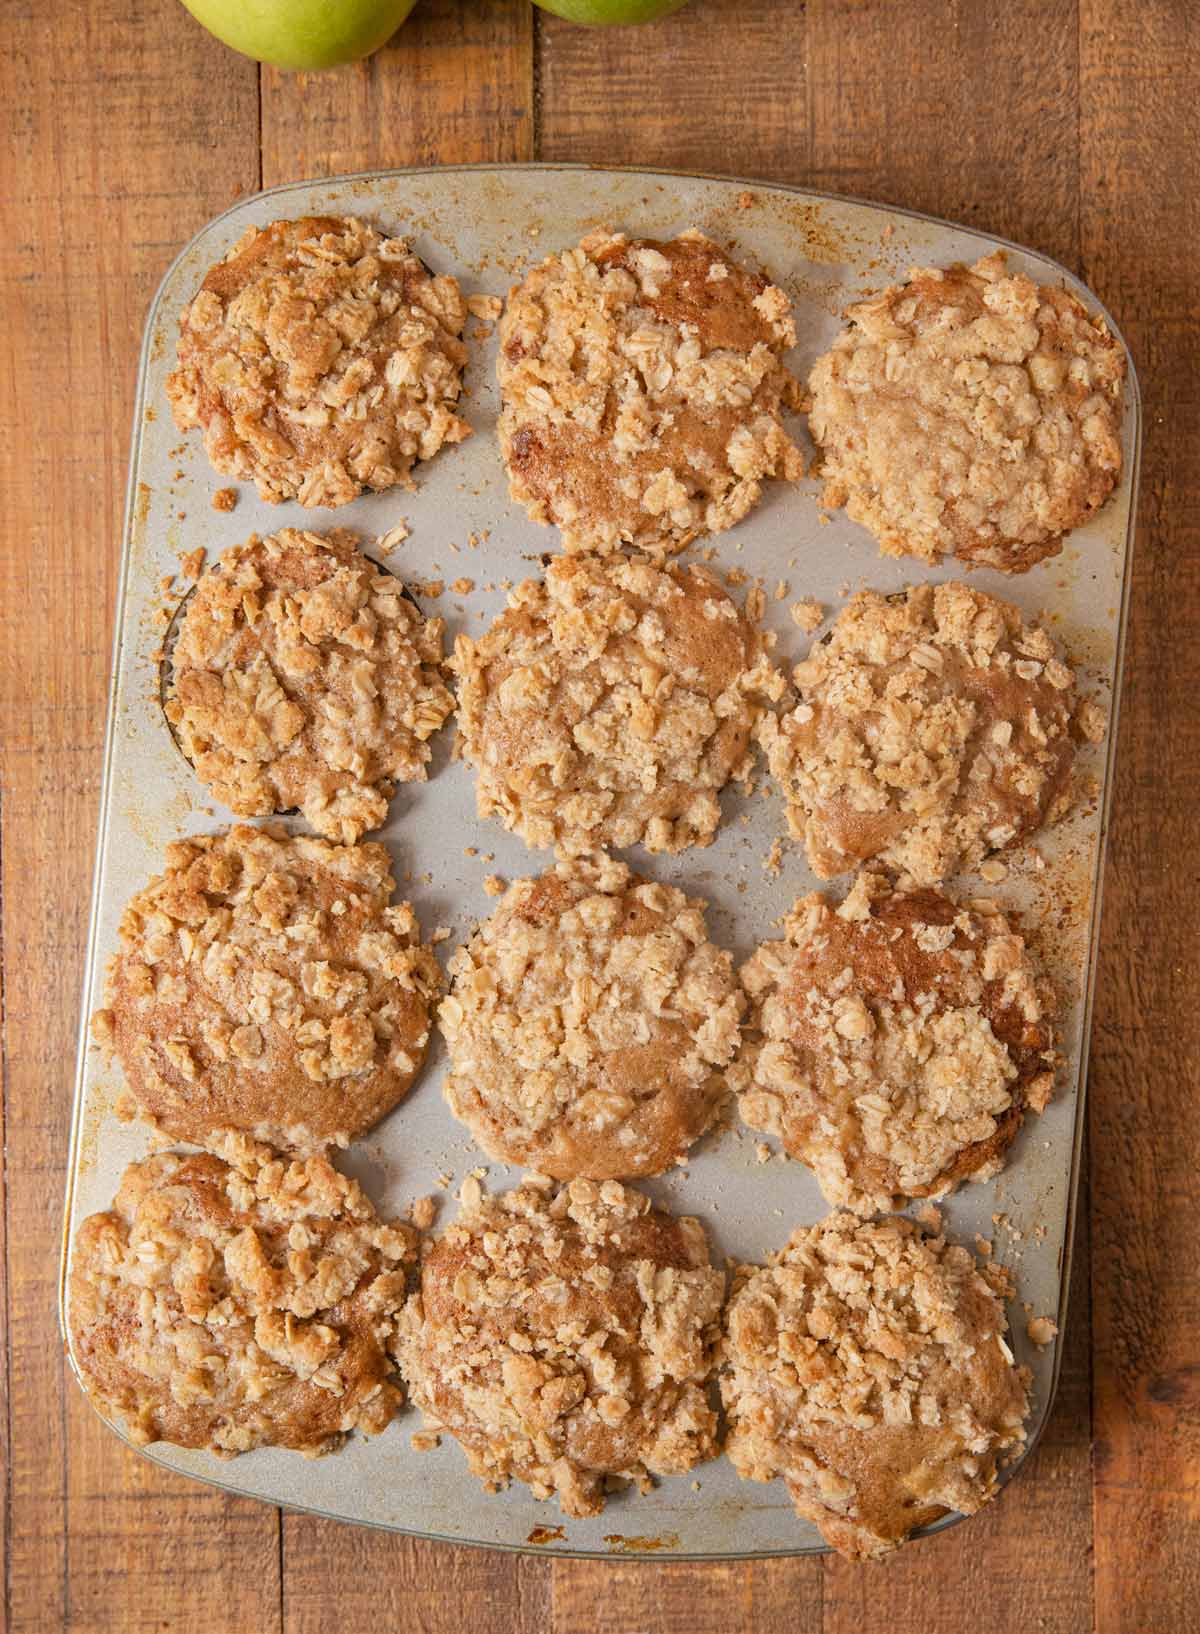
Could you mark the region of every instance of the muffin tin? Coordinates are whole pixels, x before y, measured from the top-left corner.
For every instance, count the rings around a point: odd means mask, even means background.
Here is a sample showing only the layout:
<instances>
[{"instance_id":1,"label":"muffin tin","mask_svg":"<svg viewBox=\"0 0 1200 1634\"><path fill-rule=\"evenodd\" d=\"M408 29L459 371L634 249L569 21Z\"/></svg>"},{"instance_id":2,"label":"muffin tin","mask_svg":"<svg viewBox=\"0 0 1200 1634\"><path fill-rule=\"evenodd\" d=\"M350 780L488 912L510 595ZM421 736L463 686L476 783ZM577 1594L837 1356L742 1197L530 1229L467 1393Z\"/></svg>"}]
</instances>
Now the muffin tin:
<instances>
[{"instance_id":1,"label":"muffin tin","mask_svg":"<svg viewBox=\"0 0 1200 1634\"><path fill-rule=\"evenodd\" d=\"M146 1126L117 1119L120 1076L90 1047L86 1019L99 1002L123 903L157 871L168 840L227 823L179 754L161 710L158 660L171 614L188 587L178 558L203 545L211 562L231 543L284 526L351 527L449 628L479 634L505 605L505 585L536 574L558 538L509 501L495 438L495 326L472 319L464 412L476 435L417 470L418 491L366 496L334 512L263 504L246 484L232 513L211 507L224 481L211 471L198 438L176 433L164 395L179 314L205 272L249 226L310 213L360 213L412 242L433 271L455 273L467 294L503 295L526 266L600 225L665 238L693 224L770 273L793 299L799 342L788 362L801 377L837 331L842 307L922 264L978 259L1001 241L914 214L779 186L659 172L547 166L482 166L378 173L282 187L243 200L205 227L170 267L151 308L140 365L119 591L93 905L86 969L65 1224L63 1302L72 1234L85 1215L108 1206L124 1167L151 1146ZM1014 854L1000 883L963 876L950 887L1015 907L1067 1000L1059 1086L1047 1112L1029 1119L997 1179L963 1188L940 1205L949 1234L969 1244L978 1233L1014 1271L1019 1291L1010 1311L1014 1351L1034 1371L1030 1450L1048 1415L1059 1370L1070 1264L1107 803L1110 790L1140 433L1139 392L1131 364L1125 398L1123 480L1105 508L1054 557L1017 578L977 570L968 582L1012 600L1056 635L1111 718L1105 745L1081 750L1079 766L1092 788L1065 822ZM553 1554L733 1558L818 1552L818 1533L795 1516L782 1485L742 1484L724 1458L659 1484L653 1494L619 1493L599 1517L569 1521L518 1484L496 1497L481 1490L449 1436L434 1453L412 1447L420 1416L407 1409L382 1436L313 1462L274 1448L228 1460L160 1444L144 1452L159 1464L241 1495L429 1538ZM780 661L797 662L855 589L964 577L957 565L883 559L866 531L820 505L818 480L767 485L761 505L737 528L704 542L715 568L761 582ZM398 789L382 838L426 932L448 928L447 954L493 906L482 882L537 873L552 860L474 813L474 774L451 758L452 727L436 736L429 782ZM797 897L817 885L794 842L771 869L772 843L785 832L783 804L760 763L752 794L727 789L716 843L672 858L623 853L638 871L708 898L710 933L742 961ZM734 1120L701 1141L684 1167L641 1185L658 1202L704 1221L718 1258L758 1260L827 1210L811 1173L776 1154ZM400 1213L418 1196L440 1197L439 1227L454 1216L456 1187L475 1169L492 1190L514 1184L518 1174L484 1158L441 1100L445 1053L438 1039L409 1099L336 1161L361 1179L382 1215ZM1063 282L1099 311L1091 292L1049 258L1009 245L1010 265L1042 282ZM789 603L809 596L821 603L828 619L810 638L789 618ZM1025 1336L1028 1315L1051 1316L1060 1337L1039 1352ZM410 537L388 553L374 544L403 518Z\"/></svg>"}]
</instances>

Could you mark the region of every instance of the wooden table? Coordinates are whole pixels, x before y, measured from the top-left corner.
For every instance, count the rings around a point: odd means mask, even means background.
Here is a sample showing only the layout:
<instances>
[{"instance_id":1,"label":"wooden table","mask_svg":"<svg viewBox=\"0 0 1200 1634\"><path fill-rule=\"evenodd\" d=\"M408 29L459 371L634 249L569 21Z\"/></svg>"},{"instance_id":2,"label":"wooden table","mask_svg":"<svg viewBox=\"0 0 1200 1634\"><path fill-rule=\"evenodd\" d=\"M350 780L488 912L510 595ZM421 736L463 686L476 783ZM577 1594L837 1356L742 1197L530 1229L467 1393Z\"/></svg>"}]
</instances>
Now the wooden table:
<instances>
[{"instance_id":1,"label":"wooden table","mask_svg":"<svg viewBox=\"0 0 1200 1634\"><path fill-rule=\"evenodd\" d=\"M503 0L425 0L393 45L366 64L310 79L259 70L207 37L173 0L9 0L4 16L4 230L0 243L5 545L0 555L0 747L4 986L7 1413L2 1418L8 1619L13 1630L164 1630L470 1634L873 1633L1117 1630L1177 1634L1200 1627L1200 1116L1200 871L1196 849L1200 784L1200 27L1192 0L703 0L650 31L584 32ZM174 1479L118 1446L64 1375L55 1311L62 1192L135 360L147 302L174 252L209 217L242 194L289 179L382 166L533 157L690 167L784 180L914 206L1031 244L1073 266L1117 314L1141 372L1146 428L1139 535L1090 1086L1090 1154L1062 1391L1041 1448L1016 1483L979 1519L867 1570L832 1559L717 1566L553 1562L423 1544L279 1512Z\"/></svg>"}]
</instances>

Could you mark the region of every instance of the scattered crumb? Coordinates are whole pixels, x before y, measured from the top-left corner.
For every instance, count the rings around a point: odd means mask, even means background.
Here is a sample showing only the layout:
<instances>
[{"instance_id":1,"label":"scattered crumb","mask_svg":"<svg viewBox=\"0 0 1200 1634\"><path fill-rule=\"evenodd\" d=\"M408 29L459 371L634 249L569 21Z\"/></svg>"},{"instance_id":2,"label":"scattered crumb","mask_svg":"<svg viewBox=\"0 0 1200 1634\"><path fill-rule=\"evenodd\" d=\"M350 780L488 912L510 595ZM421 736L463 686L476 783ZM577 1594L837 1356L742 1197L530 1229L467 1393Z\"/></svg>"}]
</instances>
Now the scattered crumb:
<instances>
[{"instance_id":1,"label":"scattered crumb","mask_svg":"<svg viewBox=\"0 0 1200 1634\"><path fill-rule=\"evenodd\" d=\"M440 924L434 931L429 939L430 943L435 945L450 939L452 933L451 928Z\"/></svg>"},{"instance_id":2,"label":"scattered crumb","mask_svg":"<svg viewBox=\"0 0 1200 1634\"><path fill-rule=\"evenodd\" d=\"M438 1207L438 1200L431 1196L423 1196L414 1200L410 1206L409 1215L412 1224L419 1230L428 1230L433 1225Z\"/></svg>"},{"instance_id":3,"label":"scattered crumb","mask_svg":"<svg viewBox=\"0 0 1200 1634\"><path fill-rule=\"evenodd\" d=\"M725 575L726 582L730 587L737 588L747 583L749 576L744 570L735 566L728 569Z\"/></svg>"},{"instance_id":4,"label":"scattered crumb","mask_svg":"<svg viewBox=\"0 0 1200 1634\"><path fill-rule=\"evenodd\" d=\"M475 582L472 578L466 577L460 577L452 582L450 587L453 593L465 595L472 593L475 587Z\"/></svg>"},{"instance_id":5,"label":"scattered crumb","mask_svg":"<svg viewBox=\"0 0 1200 1634\"><path fill-rule=\"evenodd\" d=\"M770 849L764 857L762 863L763 872L776 877L781 869L783 849L783 841L781 836L777 836L773 842Z\"/></svg>"},{"instance_id":6,"label":"scattered crumb","mask_svg":"<svg viewBox=\"0 0 1200 1634\"><path fill-rule=\"evenodd\" d=\"M434 579L418 584L415 588L417 594L433 599L437 599L444 593L445 585L443 579Z\"/></svg>"},{"instance_id":7,"label":"scattered crumb","mask_svg":"<svg viewBox=\"0 0 1200 1634\"><path fill-rule=\"evenodd\" d=\"M752 208L756 201L756 195L748 190L739 193L735 202L737 210L747 210Z\"/></svg>"},{"instance_id":8,"label":"scattered crumb","mask_svg":"<svg viewBox=\"0 0 1200 1634\"><path fill-rule=\"evenodd\" d=\"M975 1233L974 1241L977 1254L983 1258L990 1258L993 1252L993 1245L991 1241Z\"/></svg>"},{"instance_id":9,"label":"scattered crumb","mask_svg":"<svg viewBox=\"0 0 1200 1634\"><path fill-rule=\"evenodd\" d=\"M755 1147L755 1152L756 1160L760 1165L769 1162L773 1154L769 1145L764 1142L758 1142Z\"/></svg>"},{"instance_id":10,"label":"scattered crumb","mask_svg":"<svg viewBox=\"0 0 1200 1634\"><path fill-rule=\"evenodd\" d=\"M777 583L773 593L775 601L782 601L786 599L789 593L790 586L787 580L780 579Z\"/></svg>"},{"instance_id":11,"label":"scattered crumb","mask_svg":"<svg viewBox=\"0 0 1200 1634\"><path fill-rule=\"evenodd\" d=\"M185 577L194 580L198 579L203 569L206 556L206 547L199 546L188 552L181 552L178 557L182 571Z\"/></svg>"},{"instance_id":12,"label":"scattered crumb","mask_svg":"<svg viewBox=\"0 0 1200 1634\"><path fill-rule=\"evenodd\" d=\"M225 487L214 492L211 502L212 507L215 511L227 513L235 509L239 498L238 491L232 487Z\"/></svg>"},{"instance_id":13,"label":"scattered crumb","mask_svg":"<svg viewBox=\"0 0 1200 1634\"><path fill-rule=\"evenodd\" d=\"M464 855L468 857L474 857L478 855L478 851L476 847L472 846L468 846L464 848Z\"/></svg>"},{"instance_id":14,"label":"scattered crumb","mask_svg":"<svg viewBox=\"0 0 1200 1634\"><path fill-rule=\"evenodd\" d=\"M385 554L390 553L410 537L410 531L405 519L401 518L377 539L377 548Z\"/></svg>"},{"instance_id":15,"label":"scattered crumb","mask_svg":"<svg viewBox=\"0 0 1200 1634\"><path fill-rule=\"evenodd\" d=\"M824 619L824 607L812 597L801 599L793 603L789 610L793 622L806 633L812 634Z\"/></svg>"},{"instance_id":16,"label":"scattered crumb","mask_svg":"<svg viewBox=\"0 0 1200 1634\"><path fill-rule=\"evenodd\" d=\"M1059 1332L1055 1322L1046 1316L1032 1317L1027 1323L1026 1332L1030 1341L1040 1349L1045 1348Z\"/></svg>"},{"instance_id":17,"label":"scattered crumb","mask_svg":"<svg viewBox=\"0 0 1200 1634\"><path fill-rule=\"evenodd\" d=\"M164 593L169 592L174 582L174 574L168 574L159 579L159 589Z\"/></svg>"},{"instance_id":18,"label":"scattered crumb","mask_svg":"<svg viewBox=\"0 0 1200 1634\"><path fill-rule=\"evenodd\" d=\"M752 621L757 622L761 620L765 612L766 602L765 594L761 587L755 585L746 593L745 610L747 615Z\"/></svg>"},{"instance_id":19,"label":"scattered crumb","mask_svg":"<svg viewBox=\"0 0 1200 1634\"><path fill-rule=\"evenodd\" d=\"M441 1438L439 1434L429 1431L419 1431L412 1434L410 1440L412 1446L415 1451L423 1453L433 1451L441 1445Z\"/></svg>"},{"instance_id":20,"label":"scattered crumb","mask_svg":"<svg viewBox=\"0 0 1200 1634\"><path fill-rule=\"evenodd\" d=\"M440 1189L445 1189L449 1187L453 1180L453 1174L443 1172L436 1175L436 1183Z\"/></svg>"},{"instance_id":21,"label":"scattered crumb","mask_svg":"<svg viewBox=\"0 0 1200 1634\"><path fill-rule=\"evenodd\" d=\"M486 894L492 897L497 897L503 894L507 887L505 882L501 876L494 874L490 874L484 879L483 888Z\"/></svg>"},{"instance_id":22,"label":"scattered crumb","mask_svg":"<svg viewBox=\"0 0 1200 1634\"><path fill-rule=\"evenodd\" d=\"M473 294L466 297L466 305L469 312L476 318L489 322L494 322L499 318L502 307L502 303L499 297L481 294Z\"/></svg>"}]
</instances>

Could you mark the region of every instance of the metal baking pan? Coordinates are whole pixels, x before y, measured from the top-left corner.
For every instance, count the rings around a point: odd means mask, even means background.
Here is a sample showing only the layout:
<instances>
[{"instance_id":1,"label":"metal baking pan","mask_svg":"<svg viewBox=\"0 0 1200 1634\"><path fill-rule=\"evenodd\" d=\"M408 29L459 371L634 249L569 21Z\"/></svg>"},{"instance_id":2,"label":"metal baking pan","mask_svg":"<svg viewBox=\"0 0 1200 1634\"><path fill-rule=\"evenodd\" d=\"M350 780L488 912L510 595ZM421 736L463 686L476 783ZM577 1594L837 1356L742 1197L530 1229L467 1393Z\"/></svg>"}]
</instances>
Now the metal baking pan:
<instances>
[{"instance_id":1,"label":"metal baking pan","mask_svg":"<svg viewBox=\"0 0 1200 1634\"><path fill-rule=\"evenodd\" d=\"M389 232L407 234L432 269L454 273L467 291L502 295L523 268L601 224L658 237L695 225L768 270L794 300L799 340L791 363L801 378L835 333L845 304L902 276L910 264L976 260L1002 241L922 216L785 187L668 173L531 164L395 171L283 186L241 201L205 227L172 264L155 297L143 342L133 436L66 1209L63 1288L74 1229L87 1214L108 1206L125 1165L149 1149L147 1129L114 1116L119 1079L88 1046L85 1018L99 1002L123 902L156 871L168 840L226 822L176 750L160 709L156 658L173 598L160 587L182 553L204 545L210 561L235 541L285 525L354 526L369 543L404 518L411 536L385 560L409 581L472 579L474 590L424 601L457 630L482 631L505 603L504 585L531 575L557 539L509 502L495 438L494 333L472 342L465 411L476 435L419 470L419 491L368 496L334 513L263 505L246 486L232 514L212 509L216 478L196 438L179 438L163 395L179 314L205 272L250 225L313 213L364 213ZM1014 1349L1035 1375L1031 1449L1049 1413L1059 1368L1071 1256L1107 803L1110 789L1140 432L1139 390L1131 366L1126 395L1123 482L1103 510L1054 557L1015 579L980 570L971 579L1046 621L1111 714L1107 743L1082 755L1096 794L1014 860L1003 884L959 883L1022 911L1067 999L1059 1091L1046 1113L1029 1119L999 1178L962 1189L942 1206L956 1238L988 1237L1019 1281L1011 1313ZM265 1501L425 1537L553 1554L728 1558L809 1553L822 1547L817 1531L795 1517L782 1486L741 1483L723 1458L660 1484L651 1495L620 1494L599 1518L566 1520L519 1485L496 1497L483 1493L450 1437L432 1454L411 1447L419 1416L405 1411L381 1437L316 1461L265 1449L227 1461L159 1444L144 1455L180 1472ZM781 659L795 663L811 642L788 617L789 601L812 595L834 616L852 589L949 579L962 569L881 558L871 537L839 513L823 516L814 480L792 489L775 483L749 519L715 540L716 566L762 580ZM508 880L539 871L550 859L475 815L472 772L449 758L450 729L440 733L429 783L400 789L382 836L426 930L449 925L455 945L491 907L481 883L492 872ZM827 1209L808 1170L778 1157L760 1164L757 1137L736 1125L704 1140L685 1167L645 1186L658 1202L703 1219L719 1258L758 1260ZM743 959L796 897L815 886L799 848L787 847L778 875L762 866L784 823L781 798L728 790L716 843L672 859L629 853L636 868L710 900L712 934ZM440 1223L453 1216L452 1190L484 1159L441 1100L444 1056L438 1044L410 1098L342 1158L383 1212L399 1212L450 1173ZM1094 311L1100 304L1067 270L1041 255L1006 244L1013 267L1075 290ZM1028 1311L1056 1319L1061 1338L1039 1353L1024 1334ZM485 1184L498 1190L517 1177L490 1163Z\"/></svg>"}]
</instances>

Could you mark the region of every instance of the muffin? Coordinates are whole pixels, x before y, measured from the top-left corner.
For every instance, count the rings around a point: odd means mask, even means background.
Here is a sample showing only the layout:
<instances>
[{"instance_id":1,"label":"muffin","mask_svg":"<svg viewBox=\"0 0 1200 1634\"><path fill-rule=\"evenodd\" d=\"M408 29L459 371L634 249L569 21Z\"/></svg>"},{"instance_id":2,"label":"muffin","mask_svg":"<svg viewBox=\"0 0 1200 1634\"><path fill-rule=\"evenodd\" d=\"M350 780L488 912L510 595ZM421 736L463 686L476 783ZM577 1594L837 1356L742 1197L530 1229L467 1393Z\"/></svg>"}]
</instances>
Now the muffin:
<instances>
[{"instance_id":1,"label":"muffin","mask_svg":"<svg viewBox=\"0 0 1200 1634\"><path fill-rule=\"evenodd\" d=\"M906 281L848 309L849 325L811 371L810 429L820 452L826 504L840 506L875 535L886 554L915 556L933 562L943 555L1016 573L1061 550L1063 537L1092 518L1119 480L1122 462L1120 434L1125 357L1118 340L1069 292L1007 271L1004 253L995 253L967 267L913 269Z\"/></svg>"},{"instance_id":2,"label":"muffin","mask_svg":"<svg viewBox=\"0 0 1200 1634\"><path fill-rule=\"evenodd\" d=\"M798 1515L815 1523L827 1543L851 1560L877 1559L950 1509L972 1515L996 1492L998 1465L1014 1456L1025 1440L1029 1374L1015 1365L999 1290L1004 1273L978 1265L970 1252L897 1216L871 1223L837 1212L815 1226L799 1228L766 1267L740 1266L726 1314L720 1389L730 1424L725 1449L742 1479L766 1482L782 1475Z\"/></svg>"},{"instance_id":3,"label":"muffin","mask_svg":"<svg viewBox=\"0 0 1200 1634\"><path fill-rule=\"evenodd\" d=\"M239 816L258 816L298 809L317 833L347 845L384 823L395 784L425 779L430 753L428 740L452 712L453 700L441 678L443 620L426 620L404 595L402 583L362 554L355 535L340 529L326 535L287 529L266 538L255 536L230 550L201 578L187 602L175 643L166 713L183 751L213 795Z\"/></svg>"},{"instance_id":4,"label":"muffin","mask_svg":"<svg viewBox=\"0 0 1200 1634\"><path fill-rule=\"evenodd\" d=\"M711 842L720 820L719 792L730 779L749 775L753 729L784 683L767 658L761 633L709 571L624 557L588 555L558 556L542 581L526 581L512 594L508 608L478 642L460 635L451 664L459 679L458 743L464 759L476 768L479 816L495 816L532 846L554 847L567 856L642 843L651 852L674 852Z\"/></svg>"},{"instance_id":5,"label":"muffin","mask_svg":"<svg viewBox=\"0 0 1200 1634\"><path fill-rule=\"evenodd\" d=\"M208 1146L232 1130L299 1151L344 1144L366 1130L407 1093L424 1059L441 971L407 903L389 905L394 886L386 848L371 842L345 848L271 828L242 827L172 843L166 848L165 871L132 899L121 919L119 945L107 971L106 1006L93 1019L93 1032L106 1053L118 1057L130 1090L148 1121L175 1139Z\"/></svg>"},{"instance_id":6,"label":"muffin","mask_svg":"<svg viewBox=\"0 0 1200 1634\"><path fill-rule=\"evenodd\" d=\"M652 1209L646 1197L611 1180L599 1185L579 1179L561 1187L531 1177L518 1189L492 1199L481 1195L477 1181L466 1182L460 1217L423 1254L419 1289L403 1312L396 1347L401 1373L430 1433L448 1432L462 1444L472 1472L494 1491L513 1478L527 1482L538 1499L557 1494L565 1515L597 1515L610 1486L620 1478L648 1488L650 1475L682 1474L716 1452L716 1415L705 1396L719 1325L725 1278L713 1267L700 1223Z\"/></svg>"},{"instance_id":7,"label":"muffin","mask_svg":"<svg viewBox=\"0 0 1200 1634\"><path fill-rule=\"evenodd\" d=\"M740 972L750 1002L744 1051L730 1075L745 1123L779 1138L787 1152L812 1168L828 1201L866 1215L902 1204L905 1199L941 1197L967 1179L984 1180L998 1172L1028 1110L1043 1111L1054 1089L1056 997L1022 940L993 902L958 902L938 891L897 891L881 876L863 874L838 908L817 892L798 901L784 922L785 940L763 943Z\"/></svg>"},{"instance_id":8,"label":"muffin","mask_svg":"<svg viewBox=\"0 0 1200 1634\"><path fill-rule=\"evenodd\" d=\"M663 243L600 230L534 268L510 294L499 332L500 441L512 495L536 521L556 524L566 549L609 550L625 541L655 551L674 551L698 534L719 532L740 520L758 500L764 477L799 478L804 462L783 426L782 413L797 400L797 387L780 360L796 340L787 296L764 277L741 266L695 230Z\"/></svg>"},{"instance_id":9,"label":"muffin","mask_svg":"<svg viewBox=\"0 0 1200 1634\"><path fill-rule=\"evenodd\" d=\"M450 961L451 988L438 1013L451 1064L444 1091L450 1108L491 1156L561 1179L626 1177L659 1173L681 1157L711 1123L725 1090L724 1070L736 1051L743 1002L729 956L708 940L703 903L671 887L637 878L624 864L602 855L558 864L542 876L513 883L488 919Z\"/></svg>"},{"instance_id":10,"label":"muffin","mask_svg":"<svg viewBox=\"0 0 1200 1634\"><path fill-rule=\"evenodd\" d=\"M87 1217L77 1231L70 1268L68 1320L73 1359L84 1389L101 1413L120 1422L137 1445L163 1441L229 1456L261 1446L280 1446L316 1455L337 1447L350 1430L379 1434L395 1414L402 1397L387 1350L402 1309L416 1255L412 1228L380 1220L359 1187L318 1157L289 1162L242 1141L235 1166L210 1153L162 1152L127 1168L111 1210Z\"/></svg>"},{"instance_id":11,"label":"muffin","mask_svg":"<svg viewBox=\"0 0 1200 1634\"><path fill-rule=\"evenodd\" d=\"M468 310L454 278L433 275L402 238L386 238L361 218L304 217L247 230L223 261L210 268L180 320L177 369L167 378L167 393L179 431L200 429L211 464L221 475L254 482L261 499L274 503L296 498L303 506L340 506L369 491L412 486L412 466L470 434L457 412L466 353L461 337Z\"/></svg>"},{"instance_id":12,"label":"muffin","mask_svg":"<svg viewBox=\"0 0 1200 1634\"><path fill-rule=\"evenodd\" d=\"M786 795L789 830L805 842L810 867L821 879L874 860L917 885L931 885L1021 841L1062 816L1071 804L1076 738L1099 741L1104 731L1103 712L1076 692L1075 678L1044 629L1026 624L1017 608L983 592L952 584L915 586L892 596L864 590L850 601L827 636L793 672L800 701L781 715L764 715L759 729L772 773Z\"/></svg>"}]
</instances>

